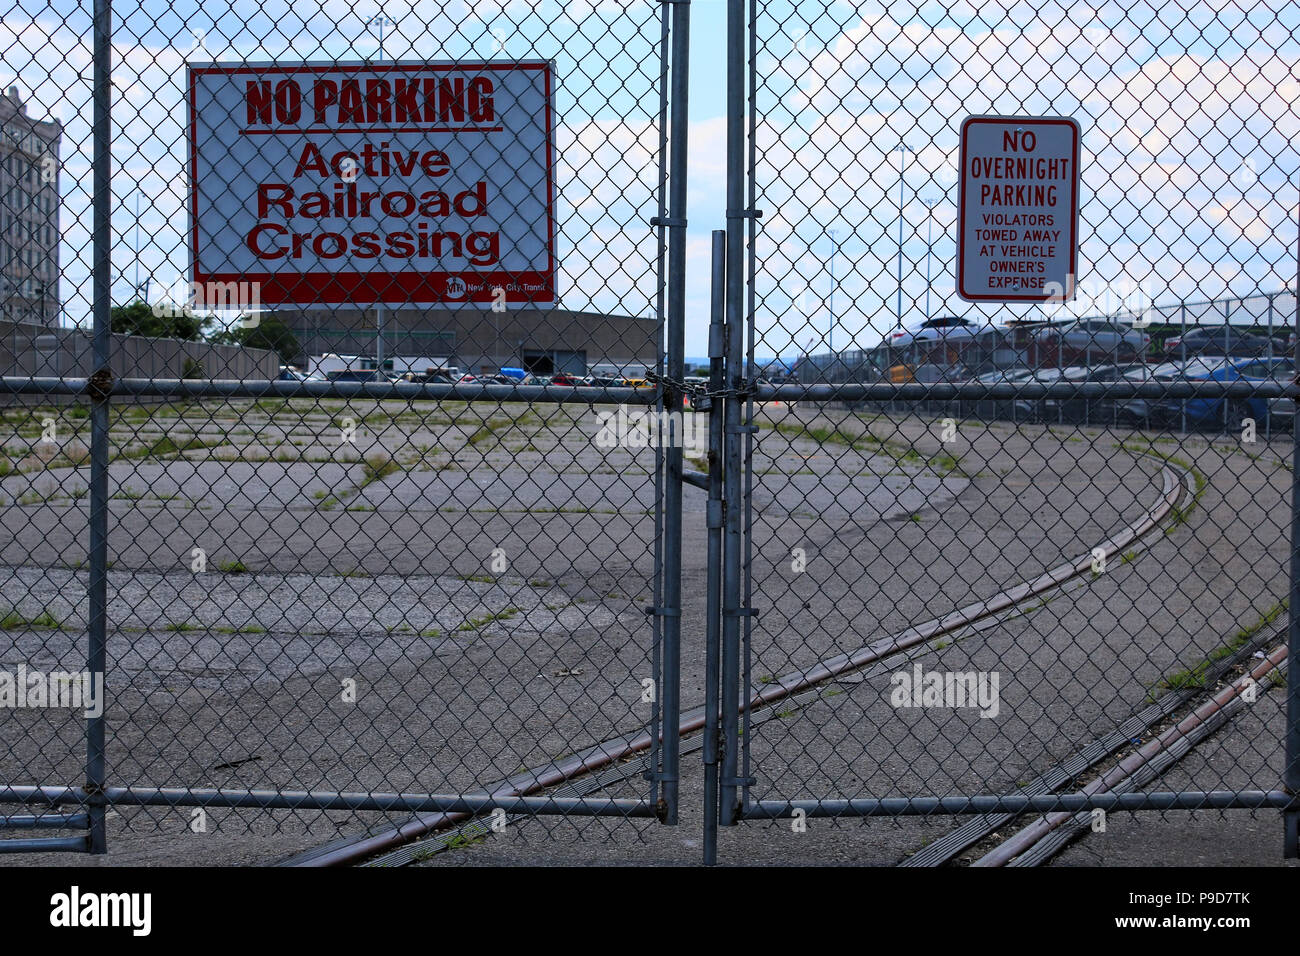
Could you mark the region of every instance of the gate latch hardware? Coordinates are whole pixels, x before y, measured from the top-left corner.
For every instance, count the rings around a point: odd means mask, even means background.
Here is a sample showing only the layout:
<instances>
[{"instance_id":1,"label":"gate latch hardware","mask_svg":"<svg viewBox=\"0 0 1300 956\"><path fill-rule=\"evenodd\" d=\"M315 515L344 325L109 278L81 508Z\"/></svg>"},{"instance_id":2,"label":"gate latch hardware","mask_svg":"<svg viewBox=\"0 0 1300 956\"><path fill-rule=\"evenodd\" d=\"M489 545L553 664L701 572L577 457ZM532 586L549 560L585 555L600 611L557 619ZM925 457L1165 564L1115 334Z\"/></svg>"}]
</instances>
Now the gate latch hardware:
<instances>
[{"instance_id":1,"label":"gate latch hardware","mask_svg":"<svg viewBox=\"0 0 1300 956\"><path fill-rule=\"evenodd\" d=\"M106 401L112 393L114 381L111 371L107 368L100 368L93 373L87 381L86 391L93 401Z\"/></svg>"},{"instance_id":2,"label":"gate latch hardware","mask_svg":"<svg viewBox=\"0 0 1300 956\"><path fill-rule=\"evenodd\" d=\"M643 609L644 613L648 616L677 617L681 617L681 610L676 608L663 608L652 606L648 606Z\"/></svg>"}]
</instances>

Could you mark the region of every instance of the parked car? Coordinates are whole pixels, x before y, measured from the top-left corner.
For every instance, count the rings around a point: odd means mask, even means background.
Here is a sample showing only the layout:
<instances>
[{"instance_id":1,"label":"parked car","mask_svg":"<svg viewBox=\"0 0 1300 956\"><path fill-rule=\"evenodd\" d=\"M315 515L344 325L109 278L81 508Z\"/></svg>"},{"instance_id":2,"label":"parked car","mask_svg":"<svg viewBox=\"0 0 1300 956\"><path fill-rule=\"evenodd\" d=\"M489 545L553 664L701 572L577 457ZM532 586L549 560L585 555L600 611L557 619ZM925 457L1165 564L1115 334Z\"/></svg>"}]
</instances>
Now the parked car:
<instances>
[{"instance_id":1,"label":"parked car","mask_svg":"<svg viewBox=\"0 0 1300 956\"><path fill-rule=\"evenodd\" d=\"M949 343L958 344L970 342L997 330L997 326L987 321L982 323L955 316L946 316L926 320L913 329L897 328L886 337L886 344L892 348L902 350L914 345Z\"/></svg>"},{"instance_id":2,"label":"parked car","mask_svg":"<svg viewBox=\"0 0 1300 956\"><path fill-rule=\"evenodd\" d=\"M1032 409L1031 419L1042 421L1063 422L1069 420L1066 413L1067 408L1072 409L1071 414L1075 414L1074 406L1082 403L1082 399L1065 398L1057 396L1038 399L1025 399ZM1086 381L1089 369L1083 366L1069 366L1062 368L1044 368L1036 369L1022 381L1026 383L1038 383L1049 385L1061 382L1081 382Z\"/></svg>"},{"instance_id":3,"label":"parked car","mask_svg":"<svg viewBox=\"0 0 1300 956\"><path fill-rule=\"evenodd\" d=\"M1117 421L1134 427L1147 428L1158 426L1177 425L1181 423L1181 404L1183 400L1157 397L1138 397L1129 399L1122 399L1114 401L1114 414ZM1186 362L1172 361L1131 371L1124 376L1127 380L1139 382L1172 383L1206 379L1224 364L1222 359L1200 357Z\"/></svg>"},{"instance_id":4,"label":"parked car","mask_svg":"<svg viewBox=\"0 0 1300 956\"><path fill-rule=\"evenodd\" d=\"M1252 417L1262 429L1272 412L1274 401L1291 401L1286 399L1275 400L1254 395L1225 397L1197 397L1162 401L1160 407L1166 421L1181 420L1185 416L1188 425L1225 426L1230 430L1238 429L1242 420ZM1288 358L1256 358L1209 362L1189 363L1182 376L1191 381L1246 382L1266 383L1271 382L1289 383L1296 377L1295 362ZM1294 401L1288 406L1278 406L1281 417L1294 416Z\"/></svg>"},{"instance_id":5,"label":"parked car","mask_svg":"<svg viewBox=\"0 0 1300 956\"><path fill-rule=\"evenodd\" d=\"M1275 423L1282 421L1293 423L1296 411L1296 401L1294 397L1282 396L1267 399L1268 407L1269 421ZM1296 364L1294 359L1283 359L1273 361L1269 374L1271 380L1280 384L1300 384L1296 372Z\"/></svg>"},{"instance_id":6,"label":"parked car","mask_svg":"<svg viewBox=\"0 0 1300 956\"><path fill-rule=\"evenodd\" d=\"M1145 354L1150 344L1150 336L1129 326L1103 320L1088 319L1044 327L1034 335L1039 348L1054 348L1058 355L1058 361L1079 357L1112 357L1120 360L1137 358Z\"/></svg>"},{"instance_id":7,"label":"parked car","mask_svg":"<svg viewBox=\"0 0 1300 956\"><path fill-rule=\"evenodd\" d=\"M558 386L564 386L575 387L582 384L582 379L567 373L557 373L551 377L550 384Z\"/></svg>"},{"instance_id":8,"label":"parked car","mask_svg":"<svg viewBox=\"0 0 1300 956\"><path fill-rule=\"evenodd\" d=\"M1181 355L1194 356L1206 355L1243 357L1265 355L1271 350L1269 337L1246 333L1229 326L1198 326L1189 329L1184 333L1165 340L1163 347L1165 355L1173 359ZM1280 355L1287 354L1288 346L1284 339L1274 339L1271 344L1273 353Z\"/></svg>"},{"instance_id":9,"label":"parked car","mask_svg":"<svg viewBox=\"0 0 1300 956\"><path fill-rule=\"evenodd\" d=\"M426 373L412 372L408 372L401 375L398 380L405 382L417 384L453 384L452 378L446 374L435 372Z\"/></svg>"},{"instance_id":10,"label":"parked car","mask_svg":"<svg viewBox=\"0 0 1300 956\"><path fill-rule=\"evenodd\" d=\"M326 374L329 382L359 382L368 383L377 382L384 383L392 381L386 373L371 369L343 369L341 370L332 370Z\"/></svg>"},{"instance_id":11,"label":"parked car","mask_svg":"<svg viewBox=\"0 0 1300 956\"><path fill-rule=\"evenodd\" d=\"M1097 423L1114 422L1116 400L1081 395L1077 397L1054 397L1045 399L1043 413L1050 420L1074 423ZM1078 367L1072 366L1062 370L1064 379L1082 384L1107 383L1123 380L1143 380L1149 376L1149 366L1141 362L1118 363Z\"/></svg>"},{"instance_id":12,"label":"parked car","mask_svg":"<svg viewBox=\"0 0 1300 956\"><path fill-rule=\"evenodd\" d=\"M993 419L1005 419L1015 421L1028 421L1033 419L1038 411L1035 401L1022 398L992 398L969 400L963 404L962 415L988 420ZM1027 381L1032 377L1034 370L1022 366L990 371L979 375L970 380L972 383L995 385Z\"/></svg>"},{"instance_id":13,"label":"parked car","mask_svg":"<svg viewBox=\"0 0 1300 956\"><path fill-rule=\"evenodd\" d=\"M308 376L304 374L301 370L293 366L281 365L276 379L282 381L309 381Z\"/></svg>"},{"instance_id":14,"label":"parked car","mask_svg":"<svg viewBox=\"0 0 1300 956\"><path fill-rule=\"evenodd\" d=\"M1154 404L1159 400L1143 397L1129 398L1111 398L1097 399L1088 403L1085 421L1123 424L1133 427L1148 427L1152 419ZM1181 369L1177 362L1160 365L1150 365L1143 363L1100 366L1090 370L1089 381L1108 382L1130 382L1139 384L1177 380Z\"/></svg>"}]
</instances>

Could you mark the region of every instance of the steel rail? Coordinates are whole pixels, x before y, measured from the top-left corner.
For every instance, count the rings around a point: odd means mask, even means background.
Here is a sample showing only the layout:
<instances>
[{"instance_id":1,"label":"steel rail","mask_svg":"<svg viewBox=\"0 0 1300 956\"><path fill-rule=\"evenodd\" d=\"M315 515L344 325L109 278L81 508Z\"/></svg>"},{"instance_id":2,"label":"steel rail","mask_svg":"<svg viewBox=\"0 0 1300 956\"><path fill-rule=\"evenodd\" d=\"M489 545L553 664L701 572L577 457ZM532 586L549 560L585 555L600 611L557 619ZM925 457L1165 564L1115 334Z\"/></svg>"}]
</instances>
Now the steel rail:
<instances>
[{"instance_id":1,"label":"steel rail","mask_svg":"<svg viewBox=\"0 0 1300 956\"><path fill-rule=\"evenodd\" d=\"M1144 737L1149 730L1200 697L1202 692L1174 688L1109 732L1047 770L1023 787L1015 788L1018 793L1035 794L1057 791L1138 738ZM1016 814L1007 813L973 819L897 863L902 867L936 867L945 864L967 848L979 843L1016 818ZM1278 640L1280 627L1258 634L1234 654L1216 664L1206 672L1205 679L1212 687L1261 648L1270 646Z\"/></svg>"},{"instance_id":2,"label":"steel rail","mask_svg":"<svg viewBox=\"0 0 1300 956\"><path fill-rule=\"evenodd\" d=\"M1295 809L1300 798L1284 790L1267 791L1247 790L1215 792L1098 794L1089 792L1067 794L1043 793L990 794L965 797L898 797L819 800L773 800L757 801L744 808L742 818L771 819L788 817L798 811L809 817L952 814L973 813L996 813L1014 816L1027 811L1059 811L1061 819L1070 819L1077 811L1091 809L1186 809L1228 807ZM1179 468L1178 488L1190 498L1195 496L1194 479L1190 471ZM1078 571L1091 570L1091 560L1080 560ZM1107 559L1115 552L1112 548L1107 547Z\"/></svg>"},{"instance_id":3,"label":"steel rail","mask_svg":"<svg viewBox=\"0 0 1300 956\"><path fill-rule=\"evenodd\" d=\"M1287 647L1283 643L1247 673L1199 706L1191 713L1085 786L1077 796L1089 798L1085 806L1081 801L1073 810L1111 807L1128 809L1132 803L1141 803L1136 798L1155 795L1121 792L1117 789L1123 780L1132 776L1169 748L1187 739L1203 725L1287 660ZM1033 823L976 861L975 866L1002 866L1029 850L1056 829L1072 819L1073 813L1056 812ZM1170 808L1213 808L1229 806L1267 806L1293 810L1300 801L1300 797L1280 790L1270 792L1270 798L1257 804L1211 799L1205 794L1179 794L1185 798L1206 796L1204 801L1185 799L1172 804ZM1244 791L1236 795L1254 795L1258 791Z\"/></svg>"},{"instance_id":4,"label":"steel rail","mask_svg":"<svg viewBox=\"0 0 1300 956\"><path fill-rule=\"evenodd\" d=\"M1160 469L1165 481L1159 501L1137 521L1106 540L1081 557L1045 572L1034 579L1004 590L984 600L976 602L858 650L827 659L808 669L777 678L760 689L750 700L750 706L768 704L805 688L874 662L899 651L927 642L994 614L1000 613L1056 587L1075 577L1090 573L1098 549L1108 559L1148 532L1167 516L1184 494L1194 494L1189 473L1180 478L1170 466Z\"/></svg>"},{"instance_id":5,"label":"steel rail","mask_svg":"<svg viewBox=\"0 0 1300 956\"><path fill-rule=\"evenodd\" d=\"M1174 743L1151 762L1117 786L1116 790L1138 790L1187 756L1197 745L1217 732L1246 705L1240 697L1208 719L1187 737ZM1035 866L1045 863L1092 827L1092 814L1079 814L1068 824L1058 828L1007 864L1014 867ZM1288 662L1283 660L1277 670L1285 675Z\"/></svg>"}]
</instances>

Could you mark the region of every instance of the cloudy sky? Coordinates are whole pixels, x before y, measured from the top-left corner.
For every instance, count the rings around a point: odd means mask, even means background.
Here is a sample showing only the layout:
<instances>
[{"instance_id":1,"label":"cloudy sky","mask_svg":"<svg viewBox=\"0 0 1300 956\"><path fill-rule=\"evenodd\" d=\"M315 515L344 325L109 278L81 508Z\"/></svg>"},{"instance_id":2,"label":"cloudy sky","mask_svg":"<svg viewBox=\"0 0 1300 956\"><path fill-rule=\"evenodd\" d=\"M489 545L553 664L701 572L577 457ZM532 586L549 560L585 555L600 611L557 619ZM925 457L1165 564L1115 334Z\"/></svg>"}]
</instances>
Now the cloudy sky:
<instances>
[{"instance_id":1,"label":"cloudy sky","mask_svg":"<svg viewBox=\"0 0 1300 956\"><path fill-rule=\"evenodd\" d=\"M756 169L761 210L756 307L759 354L792 357L804 348L824 349L830 330L830 230L836 230L835 347L872 347L898 319L899 228L902 224L902 319L909 324L925 317L928 266L931 311L1005 318L1037 311L1034 307L971 306L954 295L957 128L973 113L1074 116L1083 132L1079 311L1242 295L1294 286L1300 177L1300 2L1245 4L1231 2L1083 4L984 2L862 3L782 0L758 4ZM557 69L560 301L567 308L654 314L656 244L648 219L656 213L660 4L636 0L556 3L552 0L390 0L382 8L395 23L384 46L390 59L555 58ZM142 274L170 282L187 271L184 84L186 61L367 59L377 52L373 0L244 4L142 1L115 4L115 296L129 301L135 284L138 197ZM85 3L0 0L0 81L32 99L31 114L55 116L66 125L62 170L66 319L75 322L89 311L90 22ZM690 98L687 354L705 353L710 231L725 226L725 3L693 0Z\"/></svg>"}]
</instances>

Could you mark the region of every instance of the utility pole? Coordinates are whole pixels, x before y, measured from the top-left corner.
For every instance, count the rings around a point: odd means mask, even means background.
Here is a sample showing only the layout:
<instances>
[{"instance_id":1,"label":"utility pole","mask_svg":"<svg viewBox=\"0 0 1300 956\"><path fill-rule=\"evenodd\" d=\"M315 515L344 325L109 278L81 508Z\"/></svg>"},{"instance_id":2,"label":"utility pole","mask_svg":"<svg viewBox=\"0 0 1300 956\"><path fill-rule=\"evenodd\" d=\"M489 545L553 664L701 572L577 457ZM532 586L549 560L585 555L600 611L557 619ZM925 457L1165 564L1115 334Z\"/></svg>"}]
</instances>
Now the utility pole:
<instances>
[{"instance_id":1,"label":"utility pole","mask_svg":"<svg viewBox=\"0 0 1300 956\"><path fill-rule=\"evenodd\" d=\"M926 299L925 316L927 323L930 317L931 269L932 227L932 212L939 199L933 197L922 200L927 207L927 245L926 268Z\"/></svg>"},{"instance_id":2,"label":"utility pole","mask_svg":"<svg viewBox=\"0 0 1300 956\"><path fill-rule=\"evenodd\" d=\"M900 153L900 193L899 228L898 272L897 309L897 319L899 327L902 328L903 239L904 216L904 190L907 153L915 151L904 143L901 143L892 150Z\"/></svg>"},{"instance_id":3,"label":"utility pole","mask_svg":"<svg viewBox=\"0 0 1300 956\"><path fill-rule=\"evenodd\" d=\"M384 353L383 328L384 318L384 309L383 296L385 289L380 289L379 300L376 304L376 372L378 376L383 377ZM379 30L379 59L381 63L385 58L384 36L386 27L394 26L394 22L383 13L381 7L381 11L367 21L367 26L377 26Z\"/></svg>"},{"instance_id":4,"label":"utility pole","mask_svg":"<svg viewBox=\"0 0 1300 956\"><path fill-rule=\"evenodd\" d=\"M835 321L834 298L836 281L835 276L835 263L837 250L836 241L837 230L831 228L828 232L831 239L830 275L831 285L829 301L830 322L828 336L828 348L833 362L834 350L834 335Z\"/></svg>"}]
</instances>

